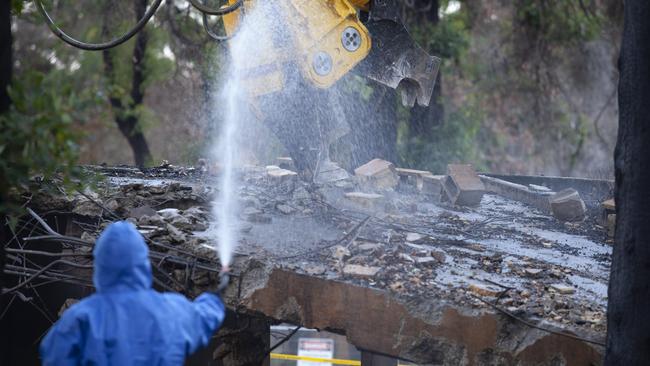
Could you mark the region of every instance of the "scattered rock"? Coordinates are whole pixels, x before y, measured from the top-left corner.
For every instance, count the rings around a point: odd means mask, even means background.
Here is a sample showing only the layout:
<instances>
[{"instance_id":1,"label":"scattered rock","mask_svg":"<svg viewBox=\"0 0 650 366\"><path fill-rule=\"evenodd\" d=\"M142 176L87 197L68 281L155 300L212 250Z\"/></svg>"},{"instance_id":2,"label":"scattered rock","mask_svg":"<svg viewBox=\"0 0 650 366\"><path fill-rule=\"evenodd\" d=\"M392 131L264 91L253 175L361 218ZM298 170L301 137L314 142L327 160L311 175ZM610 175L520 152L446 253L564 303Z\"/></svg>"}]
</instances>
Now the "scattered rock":
<instances>
[{"instance_id":1,"label":"scattered rock","mask_svg":"<svg viewBox=\"0 0 650 366\"><path fill-rule=\"evenodd\" d=\"M447 170L448 176L444 181L443 188L449 201L454 205L469 206L475 206L479 205L485 192L485 186L471 165L453 164L449 164Z\"/></svg>"},{"instance_id":2,"label":"scattered rock","mask_svg":"<svg viewBox=\"0 0 650 366\"><path fill-rule=\"evenodd\" d=\"M441 264L446 262L446 255L444 252L438 251L431 251L430 255L437 260Z\"/></svg>"},{"instance_id":3,"label":"scattered rock","mask_svg":"<svg viewBox=\"0 0 650 366\"><path fill-rule=\"evenodd\" d=\"M295 212L295 209L285 204L278 204L276 207L277 210L286 215L289 215Z\"/></svg>"},{"instance_id":4,"label":"scattered rock","mask_svg":"<svg viewBox=\"0 0 650 366\"><path fill-rule=\"evenodd\" d=\"M180 215L180 210L179 210L175 208L166 208L168 209L163 209L156 212L165 219L167 220L171 220L175 217Z\"/></svg>"},{"instance_id":5,"label":"scattered rock","mask_svg":"<svg viewBox=\"0 0 650 366\"><path fill-rule=\"evenodd\" d=\"M139 225L145 225L164 226L165 222L162 216L161 216L155 212L154 213L154 214L150 216L145 215L140 217L141 218L137 221Z\"/></svg>"},{"instance_id":6,"label":"scattered rock","mask_svg":"<svg viewBox=\"0 0 650 366\"><path fill-rule=\"evenodd\" d=\"M488 296L495 297L499 295L503 290L500 288L496 286L489 285L478 283L473 283L469 285L469 290L481 296Z\"/></svg>"},{"instance_id":7,"label":"scattered rock","mask_svg":"<svg viewBox=\"0 0 650 366\"><path fill-rule=\"evenodd\" d=\"M408 262L415 263L415 259L409 255L404 253L399 253L398 257L403 260L407 261Z\"/></svg>"},{"instance_id":8,"label":"scattered rock","mask_svg":"<svg viewBox=\"0 0 650 366\"><path fill-rule=\"evenodd\" d=\"M368 266L352 264L347 264L343 269L343 273L346 275L361 277L373 277L380 271L381 267Z\"/></svg>"},{"instance_id":9,"label":"scattered rock","mask_svg":"<svg viewBox=\"0 0 650 366\"><path fill-rule=\"evenodd\" d=\"M72 210L72 213L83 216L90 217L99 217L102 215L103 209L96 204L92 201L82 197Z\"/></svg>"},{"instance_id":10,"label":"scattered rock","mask_svg":"<svg viewBox=\"0 0 650 366\"><path fill-rule=\"evenodd\" d=\"M138 219L138 220L142 218L144 216L152 216L156 215L157 212L152 208L148 206L141 206L139 207L133 208L129 211L128 216L128 217L132 217Z\"/></svg>"},{"instance_id":11,"label":"scattered rock","mask_svg":"<svg viewBox=\"0 0 650 366\"><path fill-rule=\"evenodd\" d=\"M380 159L374 159L369 162L355 169L355 174L359 179L360 183L378 190L393 190L397 187L399 180L396 170L393 164L387 161Z\"/></svg>"},{"instance_id":12,"label":"scattered rock","mask_svg":"<svg viewBox=\"0 0 650 366\"><path fill-rule=\"evenodd\" d=\"M276 169L267 170L267 175L271 181L277 184L281 184L293 182L297 181L298 174L290 170L278 168Z\"/></svg>"},{"instance_id":13,"label":"scattered rock","mask_svg":"<svg viewBox=\"0 0 650 366\"><path fill-rule=\"evenodd\" d=\"M407 233L406 237L406 241L408 242L415 243L422 242L427 236L417 233Z\"/></svg>"},{"instance_id":14,"label":"scattered rock","mask_svg":"<svg viewBox=\"0 0 650 366\"><path fill-rule=\"evenodd\" d=\"M542 269L534 268L526 268L525 270L525 274L532 277L538 277L543 271Z\"/></svg>"},{"instance_id":15,"label":"scattered rock","mask_svg":"<svg viewBox=\"0 0 650 366\"><path fill-rule=\"evenodd\" d=\"M174 226L170 224L166 224L166 228L169 234L169 236L174 242L178 243L182 243L186 241L186 236L182 231L178 229Z\"/></svg>"},{"instance_id":16,"label":"scattered rock","mask_svg":"<svg viewBox=\"0 0 650 366\"><path fill-rule=\"evenodd\" d=\"M586 206L579 193L574 189L570 188L561 191L550 197L549 197L552 213L558 220L565 221L580 221L585 218L586 210Z\"/></svg>"},{"instance_id":17,"label":"scattered rock","mask_svg":"<svg viewBox=\"0 0 650 366\"><path fill-rule=\"evenodd\" d=\"M332 256L341 261L350 257L351 257L351 252L347 248L340 245L339 245L332 247Z\"/></svg>"},{"instance_id":18,"label":"scattered rock","mask_svg":"<svg viewBox=\"0 0 650 366\"><path fill-rule=\"evenodd\" d=\"M562 284L553 284L549 287L553 290L561 294L565 294L566 295L575 293L575 288L571 286Z\"/></svg>"},{"instance_id":19,"label":"scattered rock","mask_svg":"<svg viewBox=\"0 0 650 366\"><path fill-rule=\"evenodd\" d=\"M425 257L416 257L415 259L416 263L420 264L424 264L435 263L439 261L436 258L429 256Z\"/></svg>"}]
</instances>

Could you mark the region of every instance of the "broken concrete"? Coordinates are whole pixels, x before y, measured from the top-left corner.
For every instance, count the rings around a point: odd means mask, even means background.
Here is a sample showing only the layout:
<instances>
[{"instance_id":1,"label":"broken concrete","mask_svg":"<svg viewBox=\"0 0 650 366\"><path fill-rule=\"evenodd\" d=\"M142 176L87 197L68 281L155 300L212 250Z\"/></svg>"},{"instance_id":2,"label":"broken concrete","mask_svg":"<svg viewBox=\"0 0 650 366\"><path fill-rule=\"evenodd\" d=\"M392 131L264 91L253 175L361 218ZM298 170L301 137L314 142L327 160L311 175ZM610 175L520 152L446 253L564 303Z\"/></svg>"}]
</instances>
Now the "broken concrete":
<instances>
[{"instance_id":1,"label":"broken concrete","mask_svg":"<svg viewBox=\"0 0 650 366\"><path fill-rule=\"evenodd\" d=\"M580 221L585 218L586 210L586 206L579 193L574 189L569 188L557 193L549 198L552 213L558 220L565 221Z\"/></svg>"},{"instance_id":2,"label":"broken concrete","mask_svg":"<svg viewBox=\"0 0 650 366\"><path fill-rule=\"evenodd\" d=\"M485 192L485 186L471 165L449 164L447 170L448 178L444 181L443 188L449 200L453 205L470 206L475 206L479 205Z\"/></svg>"},{"instance_id":3,"label":"broken concrete","mask_svg":"<svg viewBox=\"0 0 650 366\"><path fill-rule=\"evenodd\" d=\"M604 229L594 229L589 220L573 224L561 224L518 202L492 194L485 194L480 205L470 210L424 202L421 196L387 192L382 198L398 203L390 215L373 216L343 203L350 201L343 190L335 191L330 201L321 189L296 181L293 190L280 189L268 178L266 169L248 170L238 193L255 215L261 214L271 218L270 222L251 222L241 237L233 265L233 284L226 292L224 298L229 307L245 314L264 315L270 319L343 333L356 347L425 364L460 365L552 365L558 360L571 364L599 364L603 349L586 342L532 329L480 301L494 302L494 293L505 292L496 306L532 323L598 341L604 339L607 278L611 247L602 241ZM177 215L209 223L211 188L208 178L189 176L172 190L169 178L153 169L156 178L108 177L101 199L104 203L114 199L122 216L131 208L145 205L179 209L165 211L145 227L155 241L168 247L158 247L150 241L151 252L161 252L151 263L169 265L167 255L178 256L194 253L197 267L193 274L188 263L165 268L165 273L173 273L176 284L155 271L158 280L178 291L188 282L192 294L214 285L218 268L213 235L182 230L187 239L179 244L165 228ZM101 228L90 229L70 221L65 234L93 238ZM33 202L51 203L71 206L55 197L49 201L36 195ZM481 294L469 288L473 284L485 285L491 292ZM552 286L572 286L574 294L563 294ZM277 208L281 205L292 207L297 211L287 216ZM408 233L423 235L420 241L408 242ZM335 257L337 246L346 250ZM512 289L506 291L492 282Z\"/></svg>"}]
</instances>

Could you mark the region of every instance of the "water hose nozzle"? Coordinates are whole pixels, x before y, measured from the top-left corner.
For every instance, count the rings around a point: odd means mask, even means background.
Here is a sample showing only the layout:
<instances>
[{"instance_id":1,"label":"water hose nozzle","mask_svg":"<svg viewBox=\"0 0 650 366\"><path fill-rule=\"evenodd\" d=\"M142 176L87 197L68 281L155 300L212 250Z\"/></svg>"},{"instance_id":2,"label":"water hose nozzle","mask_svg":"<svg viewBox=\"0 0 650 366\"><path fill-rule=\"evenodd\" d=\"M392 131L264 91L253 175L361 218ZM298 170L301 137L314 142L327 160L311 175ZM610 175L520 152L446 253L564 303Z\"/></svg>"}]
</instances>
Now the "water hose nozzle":
<instances>
[{"instance_id":1,"label":"water hose nozzle","mask_svg":"<svg viewBox=\"0 0 650 366\"><path fill-rule=\"evenodd\" d=\"M225 267L219 272L218 279L219 277L219 283L217 288L216 291L217 294L221 295L223 292L227 287L229 283L230 276L229 273L229 268Z\"/></svg>"}]
</instances>

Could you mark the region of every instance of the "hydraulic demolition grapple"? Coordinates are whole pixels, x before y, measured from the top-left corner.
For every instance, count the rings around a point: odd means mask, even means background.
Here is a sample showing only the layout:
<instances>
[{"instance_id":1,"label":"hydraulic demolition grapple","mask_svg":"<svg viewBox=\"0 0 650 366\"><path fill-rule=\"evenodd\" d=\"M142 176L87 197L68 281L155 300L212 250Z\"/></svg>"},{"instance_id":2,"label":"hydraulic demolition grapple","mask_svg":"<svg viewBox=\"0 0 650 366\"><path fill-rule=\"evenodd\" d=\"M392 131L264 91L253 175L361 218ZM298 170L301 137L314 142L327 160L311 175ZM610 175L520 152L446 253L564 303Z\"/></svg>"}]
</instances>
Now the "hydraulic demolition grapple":
<instances>
[{"instance_id":1,"label":"hydraulic demolition grapple","mask_svg":"<svg viewBox=\"0 0 650 366\"><path fill-rule=\"evenodd\" d=\"M431 56L415 43L401 22L399 15L398 0L278 0L273 2L277 16L282 18L282 36L269 32L265 38L257 41L270 45L264 57L255 58L246 63L249 90L256 96L283 90L286 78L283 69L284 64L291 62L298 66L304 79L319 88L327 88L356 67L355 72L400 91L403 104L407 106L419 105L428 106L432 95L440 62L437 57ZM223 16L228 38L236 36L239 24L244 21L246 16L261 0L244 0L241 7ZM242 0L230 0L230 6L234 6Z\"/></svg>"}]
</instances>

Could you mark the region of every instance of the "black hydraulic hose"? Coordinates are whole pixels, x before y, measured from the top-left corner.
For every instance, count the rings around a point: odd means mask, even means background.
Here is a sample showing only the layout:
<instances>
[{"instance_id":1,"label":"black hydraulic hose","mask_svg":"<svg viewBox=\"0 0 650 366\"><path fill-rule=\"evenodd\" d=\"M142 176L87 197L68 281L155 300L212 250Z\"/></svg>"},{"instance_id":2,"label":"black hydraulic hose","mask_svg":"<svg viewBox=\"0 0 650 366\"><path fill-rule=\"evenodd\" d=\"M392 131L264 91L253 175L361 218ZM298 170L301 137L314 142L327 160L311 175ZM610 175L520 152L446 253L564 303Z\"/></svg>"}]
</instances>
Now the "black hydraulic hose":
<instances>
[{"instance_id":1,"label":"black hydraulic hose","mask_svg":"<svg viewBox=\"0 0 650 366\"><path fill-rule=\"evenodd\" d=\"M227 36L219 35L212 30L209 26L208 22L207 15L206 13L203 13L203 21L202 19L203 26L207 34L213 39L220 42L226 41L231 39L234 35L236 33L233 33L233 35Z\"/></svg>"},{"instance_id":2,"label":"black hydraulic hose","mask_svg":"<svg viewBox=\"0 0 650 366\"><path fill-rule=\"evenodd\" d=\"M229 6L217 9L212 8L207 6L203 4L198 0L189 0L193 7L194 7L198 10L204 14L222 16L231 13L240 8L243 3L243 0L237 0L237 2Z\"/></svg>"},{"instance_id":3,"label":"black hydraulic hose","mask_svg":"<svg viewBox=\"0 0 650 366\"><path fill-rule=\"evenodd\" d=\"M102 43L88 43L80 41L72 37L67 34L55 24L53 20L47 12L41 0L34 0L40 13L41 13L51 31L59 38L71 46L84 50L93 51L99 51L112 48L124 43L130 39L144 27L153 16L161 5L163 0L155 0L154 2L143 16L133 28L121 36L110 41Z\"/></svg>"}]
</instances>

